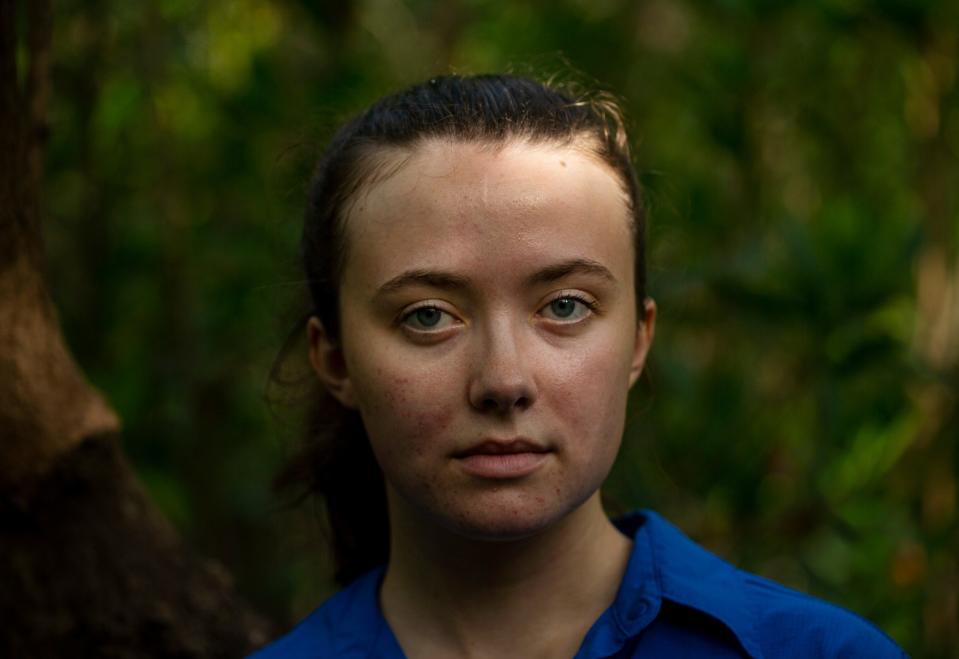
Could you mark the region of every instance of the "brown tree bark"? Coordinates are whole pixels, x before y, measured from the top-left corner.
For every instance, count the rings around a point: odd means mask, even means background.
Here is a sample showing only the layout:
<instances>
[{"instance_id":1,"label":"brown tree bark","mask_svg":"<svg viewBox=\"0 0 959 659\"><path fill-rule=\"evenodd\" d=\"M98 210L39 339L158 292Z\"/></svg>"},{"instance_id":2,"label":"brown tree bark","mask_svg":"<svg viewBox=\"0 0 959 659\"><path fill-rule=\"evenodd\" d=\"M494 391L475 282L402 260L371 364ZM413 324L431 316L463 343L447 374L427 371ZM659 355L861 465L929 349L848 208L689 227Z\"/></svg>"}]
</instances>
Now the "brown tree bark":
<instances>
[{"instance_id":1,"label":"brown tree bark","mask_svg":"<svg viewBox=\"0 0 959 659\"><path fill-rule=\"evenodd\" d=\"M41 218L42 159L47 130L46 118L53 15L50 0L0 0L0 585L0 656L239 657L266 640L269 629L235 594L224 570L191 554L150 501L121 451L119 417L87 380L67 349L45 281ZM18 44L27 60L17 67Z\"/></svg>"}]
</instances>

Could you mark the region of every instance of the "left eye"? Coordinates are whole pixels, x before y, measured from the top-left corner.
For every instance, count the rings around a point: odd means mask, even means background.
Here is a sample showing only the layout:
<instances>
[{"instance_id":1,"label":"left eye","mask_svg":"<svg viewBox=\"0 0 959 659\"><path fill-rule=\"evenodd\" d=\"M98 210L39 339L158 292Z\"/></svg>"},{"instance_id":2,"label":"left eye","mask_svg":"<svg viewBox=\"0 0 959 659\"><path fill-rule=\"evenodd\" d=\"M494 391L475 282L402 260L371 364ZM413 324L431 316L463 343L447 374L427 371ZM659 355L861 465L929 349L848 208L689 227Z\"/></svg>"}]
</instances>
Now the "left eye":
<instances>
[{"instance_id":1,"label":"left eye","mask_svg":"<svg viewBox=\"0 0 959 659\"><path fill-rule=\"evenodd\" d=\"M452 315L445 311L435 306L424 306L413 310L406 314L402 319L402 323L411 329L422 332L436 331L448 327L454 319Z\"/></svg>"},{"instance_id":2,"label":"left eye","mask_svg":"<svg viewBox=\"0 0 959 659\"><path fill-rule=\"evenodd\" d=\"M590 305L585 301L573 296L563 296L553 300L546 305L540 313L549 319L564 322L571 322L581 320L590 314L591 310Z\"/></svg>"}]
</instances>

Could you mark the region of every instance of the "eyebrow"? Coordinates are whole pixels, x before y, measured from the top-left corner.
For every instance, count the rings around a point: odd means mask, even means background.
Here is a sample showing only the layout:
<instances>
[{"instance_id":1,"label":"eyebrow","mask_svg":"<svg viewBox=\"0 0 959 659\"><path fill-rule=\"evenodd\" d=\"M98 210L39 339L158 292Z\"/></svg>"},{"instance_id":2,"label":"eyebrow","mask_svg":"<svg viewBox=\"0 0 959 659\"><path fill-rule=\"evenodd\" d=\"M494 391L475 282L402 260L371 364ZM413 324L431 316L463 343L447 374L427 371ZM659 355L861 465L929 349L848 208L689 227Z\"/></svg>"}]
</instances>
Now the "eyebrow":
<instances>
[{"instance_id":1,"label":"eyebrow","mask_svg":"<svg viewBox=\"0 0 959 659\"><path fill-rule=\"evenodd\" d=\"M617 281L610 270L598 262L590 259L577 258L561 262L544 268L531 275L526 282L530 284L540 284L553 282L573 274L581 274L598 276L611 282Z\"/></svg>"},{"instance_id":2,"label":"eyebrow","mask_svg":"<svg viewBox=\"0 0 959 659\"><path fill-rule=\"evenodd\" d=\"M447 290L460 290L468 288L470 284L470 278L443 271L423 269L412 269L404 272L386 282L377 289L376 297L389 294L410 286L418 285ZM598 276L611 282L617 281L610 270L598 262L589 259L577 258L560 262L546 267L530 275L525 282L529 285L550 283L574 274L581 274Z\"/></svg>"},{"instance_id":3,"label":"eyebrow","mask_svg":"<svg viewBox=\"0 0 959 659\"><path fill-rule=\"evenodd\" d=\"M406 271L389 280L378 288L376 296L386 295L406 287L418 285L450 290L467 288L470 282L468 278L442 271L422 269L415 269Z\"/></svg>"}]
</instances>

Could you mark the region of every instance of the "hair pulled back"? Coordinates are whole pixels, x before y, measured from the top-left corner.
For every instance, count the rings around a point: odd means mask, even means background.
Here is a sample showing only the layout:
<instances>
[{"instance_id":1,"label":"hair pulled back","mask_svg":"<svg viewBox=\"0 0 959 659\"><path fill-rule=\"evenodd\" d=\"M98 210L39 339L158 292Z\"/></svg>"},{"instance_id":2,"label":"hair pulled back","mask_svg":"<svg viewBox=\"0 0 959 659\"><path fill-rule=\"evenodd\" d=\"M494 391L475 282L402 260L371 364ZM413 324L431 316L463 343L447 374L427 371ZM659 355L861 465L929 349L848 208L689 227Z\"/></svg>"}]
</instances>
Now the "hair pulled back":
<instances>
[{"instance_id":1,"label":"hair pulled back","mask_svg":"<svg viewBox=\"0 0 959 659\"><path fill-rule=\"evenodd\" d=\"M414 149L419 142L433 138L497 145L517 141L584 148L617 173L630 209L635 259L635 292L640 306L645 297L645 215L621 113L616 102L607 96L579 94L571 90L514 75L448 76L436 77L378 101L336 133L319 161L309 189L301 243L301 259L307 280L311 309L334 342L340 339L339 296L341 278L349 250L348 219L350 205L358 191L376 177L378 158L384 148ZM307 418L305 446L277 477L278 488L299 487L304 495L321 495L327 511L337 583L343 585L388 558L388 523L383 479L358 412L344 408L327 393L318 391Z\"/></svg>"}]
</instances>

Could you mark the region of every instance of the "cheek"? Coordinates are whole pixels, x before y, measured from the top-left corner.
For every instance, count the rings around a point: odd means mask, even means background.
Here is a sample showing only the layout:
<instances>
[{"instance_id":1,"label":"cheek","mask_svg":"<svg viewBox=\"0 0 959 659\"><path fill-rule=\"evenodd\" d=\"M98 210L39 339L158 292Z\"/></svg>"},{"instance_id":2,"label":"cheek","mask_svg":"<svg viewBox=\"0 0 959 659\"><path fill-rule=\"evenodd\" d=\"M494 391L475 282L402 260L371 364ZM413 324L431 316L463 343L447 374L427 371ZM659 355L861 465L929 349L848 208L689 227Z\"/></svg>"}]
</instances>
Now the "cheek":
<instances>
[{"instance_id":1,"label":"cheek","mask_svg":"<svg viewBox=\"0 0 959 659\"><path fill-rule=\"evenodd\" d=\"M391 331L384 330L377 322L352 306L345 305L342 311L343 335L353 338L344 345L346 365L359 411L375 450L378 444L414 443L406 448L418 452L430 436L445 429L451 424L452 412L451 395L455 388L448 367L436 368L421 355L404 348Z\"/></svg>"},{"instance_id":2,"label":"cheek","mask_svg":"<svg viewBox=\"0 0 959 659\"><path fill-rule=\"evenodd\" d=\"M563 368L553 371L554 382L546 388L550 392L550 406L563 421L569 444L568 449L588 462L606 463L615 457L623 429L628 391L629 362L620 340L601 340L593 343L577 355L566 355L563 360Z\"/></svg>"},{"instance_id":3,"label":"cheek","mask_svg":"<svg viewBox=\"0 0 959 659\"><path fill-rule=\"evenodd\" d=\"M423 456L428 448L447 431L452 422L455 411L455 403L452 399L453 383L436 379L435 369L428 373L411 372L408 360L394 366L390 361L373 356L374 363L378 361L379 365L368 369L358 369L354 382L361 415L375 452L381 460L381 466L399 459L407 461Z\"/></svg>"}]
</instances>

